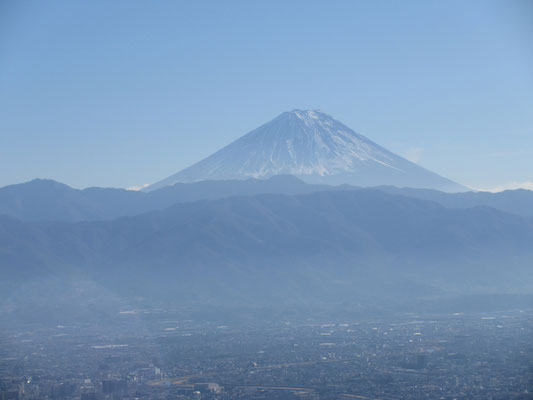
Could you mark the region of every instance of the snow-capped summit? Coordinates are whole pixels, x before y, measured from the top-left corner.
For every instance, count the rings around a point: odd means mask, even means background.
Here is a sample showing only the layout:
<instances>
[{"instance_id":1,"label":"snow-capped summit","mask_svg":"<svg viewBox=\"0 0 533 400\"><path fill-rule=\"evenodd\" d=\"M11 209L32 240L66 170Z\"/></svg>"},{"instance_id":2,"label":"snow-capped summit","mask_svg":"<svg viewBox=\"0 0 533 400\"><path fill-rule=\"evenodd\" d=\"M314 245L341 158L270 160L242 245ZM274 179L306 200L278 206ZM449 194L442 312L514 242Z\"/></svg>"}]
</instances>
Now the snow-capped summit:
<instances>
[{"instance_id":1,"label":"snow-capped summit","mask_svg":"<svg viewBox=\"0 0 533 400\"><path fill-rule=\"evenodd\" d=\"M341 184L345 183L360 186L390 185L412 187L432 188L447 191L463 191L469 189L429 171L391 152L352 130L330 116L318 110L296 110L283 113L276 118L243 136L210 156L175 174L146 188L149 191L177 183L187 183L204 180L222 180L256 178L260 179L278 175L293 175L309 183Z\"/></svg>"}]
</instances>

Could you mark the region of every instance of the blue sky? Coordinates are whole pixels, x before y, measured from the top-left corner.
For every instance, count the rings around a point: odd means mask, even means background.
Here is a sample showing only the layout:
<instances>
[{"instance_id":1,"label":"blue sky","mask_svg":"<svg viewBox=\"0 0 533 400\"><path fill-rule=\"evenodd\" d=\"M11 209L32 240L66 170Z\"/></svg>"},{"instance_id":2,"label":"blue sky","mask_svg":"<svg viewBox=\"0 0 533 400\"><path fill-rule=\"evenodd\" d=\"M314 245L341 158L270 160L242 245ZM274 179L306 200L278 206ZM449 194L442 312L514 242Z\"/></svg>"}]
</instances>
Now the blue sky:
<instances>
[{"instance_id":1,"label":"blue sky","mask_svg":"<svg viewBox=\"0 0 533 400\"><path fill-rule=\"evenodd\" d=\"M157 181L201 159L282 112L298 108L318 108L385 147L451 179L475 188L533 187L533 2L528 0L476 1L157 1L58 1L28 2L0 1L0 186L29 180L37 177L54 179L76 187L99 186L130 187Z\"/></svg>"}]
</instances>

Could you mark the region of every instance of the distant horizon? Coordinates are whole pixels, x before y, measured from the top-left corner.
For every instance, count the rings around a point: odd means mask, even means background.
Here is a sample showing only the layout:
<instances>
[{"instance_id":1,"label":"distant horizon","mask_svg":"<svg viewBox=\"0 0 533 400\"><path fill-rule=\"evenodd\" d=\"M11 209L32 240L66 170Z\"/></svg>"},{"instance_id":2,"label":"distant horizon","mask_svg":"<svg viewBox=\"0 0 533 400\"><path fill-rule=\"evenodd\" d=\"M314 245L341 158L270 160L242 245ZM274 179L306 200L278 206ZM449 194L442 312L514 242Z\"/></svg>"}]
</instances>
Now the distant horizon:
<instances>
[{"instance_id":1,"label":"distant horizon","mask_svg":"<svg viewBox=\"0 0 533 400\"><path fill-rule=\"evenodd\" d=\"M55 179L46 177L36 177L29 180L0 186L0 189L10 186L28 184L34 181L49 181L65 185L76 190L82 190L94 188L111 189L118 189L130 191L143 191L141 190L151 184L146 184L141 187L127 187L105 186L92 186L80 187L72 186L64 182L59 181ZM469 188L473 192L502 193L500 192L522 190L533 192L533 188L515 187L517 188L506 188L499 190L488 190ZM354 186L354 188L366 188L370 189L382 186L388 186L386 185L379 185L377 186L360 187ZM263 179L250 177L249 180L267 180L273 177ZM342 184L340 185L329 185L333 187L346 185L348 184ZM207 181L198 181L188 184L192 184ZM435 189L425 189L421 188L420 190L439 190ZM403 189L402 188L413 189L408 187L397 187ZM296 179L301 180L299 177L293 176ZM278 175L282 177L287 175Z\"/></svg>"},{"instance_id":2,"label":"distant horizon","mask_svg":"<svg viewBox=\"0 0 533 400\"><path fill-rule=\"evenodd\" d=\"M97 185L82 187L71 185L50 177L36 177L26 181L9 184L1 186L0 187L9 186L15 184L28 183L34 180L49 180L60 183L65 184L69 187L82 190L88 188L94 187L111 188L122 189L134 191L139 191L155 183L156 182L146 183L141 185L125 187L117 186L101 186ZM520 189L533 191L533 183L525 182L512 182L507 185L491 188L478 188L466 186L469 189L473 191L482 191L496 193L508 190L516 190ZM275 119L286 113L301 111L313 111L323 113L329 115L324 111L318 108L309 109L297 108L292 108L294 109L285 111L272 119ZM420 165L414 160L404 157L405 158L414 163ZM263 179L261 178L255 178L251 177L248 179ZM294 176L296 178L301 180L301 178ZM234 140L240 139L238 137ZM194 163L199 161L198 159Z\"/></svg>"},{"instance_id":3,"label":"distant horizon","mask_svg":"<svg viewBox=\"0 0 533 400\"><path fill-rule=\"evenodd\" d=\"M0 145L0 187L44 176L75 187L138 187L155 182L198 161L283 112L294 109L320 109L389 150L440 175L474 189L494 191L521 188L533 190L533 113L533 55L530 44L533 33L533 3L522 0L455 1L365 2L337 1L326 5L320 2L218 3L188 3L164 1L149 5L141 1L25 3L7 0L0 5Z\"/></svg>"}]
</instances>

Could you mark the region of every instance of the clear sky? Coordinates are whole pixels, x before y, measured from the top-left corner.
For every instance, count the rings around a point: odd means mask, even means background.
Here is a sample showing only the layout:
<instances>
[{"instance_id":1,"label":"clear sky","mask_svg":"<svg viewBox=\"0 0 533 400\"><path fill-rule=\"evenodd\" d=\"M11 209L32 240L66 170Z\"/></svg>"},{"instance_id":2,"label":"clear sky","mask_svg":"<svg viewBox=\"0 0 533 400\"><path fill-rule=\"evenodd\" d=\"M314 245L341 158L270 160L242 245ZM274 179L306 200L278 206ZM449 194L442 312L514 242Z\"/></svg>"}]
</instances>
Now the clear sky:
<instances>
[{"instance_id":1,"label":"clear sky","mask_svg":"<svg viewBox=\"0 0 533 400\"><path fill-rule=\"evenodd\" d=\"M0 186L26 181L37 177L54 179L75 187L100 186L128 187L153 183L197 161L281 113L292 109L318 108L385 147L455 181L476 188L533 187L533 0L361 1L75 1L13 1L0 1Z\"/></svg>"}]
</instances>

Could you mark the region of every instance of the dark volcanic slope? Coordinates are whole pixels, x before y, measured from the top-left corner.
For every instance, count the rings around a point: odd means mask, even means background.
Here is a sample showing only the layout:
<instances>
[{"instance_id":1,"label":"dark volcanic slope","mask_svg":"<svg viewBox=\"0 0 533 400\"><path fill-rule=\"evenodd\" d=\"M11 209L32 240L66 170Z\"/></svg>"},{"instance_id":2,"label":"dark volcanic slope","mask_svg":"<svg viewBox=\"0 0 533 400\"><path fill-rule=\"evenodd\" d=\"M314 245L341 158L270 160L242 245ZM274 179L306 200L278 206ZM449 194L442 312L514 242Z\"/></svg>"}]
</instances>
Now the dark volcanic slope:
<instances>
[{"instance_id":1,"label":"dark volcanic slope","mask_svg":"<svg viewBox=\"0 0 533 400\"><path fill-rule=\"evenodd\" d=\"M165 296L186 300L237 301L292 301L302 298L328 299L349 298L365 295L416 295L413 291L397 293L398 288L415 286L429 290L461 290L465 287L505 290L532 287L530 264L533 246L533 224L529 220L484 207L460 210L447 209L434 203L364 189L355 191L323 192L300 196L270 195L238 197L176 205L166 210L104 222L24 224L7 218L0 219L2 277L10 277L11 272L18 270L17 279L30 279L41 274L82 274L126 293Z\"/></svg>"}]
</instances>

